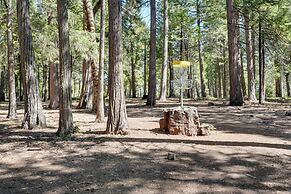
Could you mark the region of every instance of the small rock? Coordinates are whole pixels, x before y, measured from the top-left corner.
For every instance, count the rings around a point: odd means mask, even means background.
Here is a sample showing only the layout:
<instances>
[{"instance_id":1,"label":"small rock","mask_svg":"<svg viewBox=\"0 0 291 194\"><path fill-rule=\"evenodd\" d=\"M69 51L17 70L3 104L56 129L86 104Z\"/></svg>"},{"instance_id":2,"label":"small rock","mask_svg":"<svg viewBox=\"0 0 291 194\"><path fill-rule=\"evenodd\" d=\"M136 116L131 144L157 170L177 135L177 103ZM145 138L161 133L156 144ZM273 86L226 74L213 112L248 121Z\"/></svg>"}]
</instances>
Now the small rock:
<instances>
[{"instance_id":1,"label":"small rock","mask_svg":"<svg viewBox=\"0 0 291 194\"><path fill-rule=\"evenodd\" d=\"M168 153L167 158L169 160L177 160L177 157L175 153Z\"/></svg>"}]
</instances>

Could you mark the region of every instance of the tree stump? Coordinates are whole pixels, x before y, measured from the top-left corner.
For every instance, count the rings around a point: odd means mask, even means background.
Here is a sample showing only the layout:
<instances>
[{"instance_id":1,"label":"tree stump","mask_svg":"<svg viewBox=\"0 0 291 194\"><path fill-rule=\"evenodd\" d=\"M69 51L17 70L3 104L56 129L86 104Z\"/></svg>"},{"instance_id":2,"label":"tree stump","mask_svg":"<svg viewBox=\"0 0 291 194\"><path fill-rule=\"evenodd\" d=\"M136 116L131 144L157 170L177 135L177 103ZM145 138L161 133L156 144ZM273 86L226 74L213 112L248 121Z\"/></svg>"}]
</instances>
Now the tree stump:
<instances>
[{"instance_id":1,"label":"tree stump","mask_svg":"<svg viewBox=\"0 0 291 194\"><path fill-rule=\"evenodd\" d=\"M178 135L178 134L190 136L196 136L200 125L197 109L193 107L186 107L182 108L180 107L176 107L178 108L174 108L167 110L164 111L164 117L165 118L160 121L160 127L164 129L165 129L165 131L172 135Z\"/></svg>"}]
</instances>

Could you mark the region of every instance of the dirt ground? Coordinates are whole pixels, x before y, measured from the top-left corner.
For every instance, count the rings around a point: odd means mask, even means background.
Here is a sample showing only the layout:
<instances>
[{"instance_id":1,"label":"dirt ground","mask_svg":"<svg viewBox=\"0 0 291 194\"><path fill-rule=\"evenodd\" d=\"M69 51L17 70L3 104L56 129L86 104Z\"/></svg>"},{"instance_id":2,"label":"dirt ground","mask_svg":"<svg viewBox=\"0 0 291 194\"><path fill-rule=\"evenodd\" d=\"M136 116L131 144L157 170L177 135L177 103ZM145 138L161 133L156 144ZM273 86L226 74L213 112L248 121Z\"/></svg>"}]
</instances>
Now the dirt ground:
<instances>
[{"instance_id":1,"label":"dirt ground","mask_svg":"<svg viewBox=\"0 0 291 194\"><path fill-rule=\"evenodd\" d=\"M55 136L58 124L58 111L45 109L48 127L44 129L37 129L30 131L20 129L24 109L18 111L19 119L14 121L7 120L7 103L0 104L0 194L7 194L26 193L33 194L68 193L110 193L114 194L123 193L129 194L136 193L152 194L177 193L291 193L291 116L286 116L284 111L291 110L290 104L269 103L263 106L253 105L246 105L242 107L232 107L223 105L223 101L216 101L214 106L208 106L208 101L187 101L187 105L198 107L201 122L213 124L217 129L209 136L199 137L172 136L158 132L159 120L163 114L163 108L178 106L176 101L167 101L151 109L144 106L144 102L137 100L128 100L127 107L130 130L127 136L115 136L102 134L105 128L106 123L94 124L95 115L82 110L74 109L74 118L75 124L81 131L68 140L61 140ZM177 153L177 160L167 160L167 153Z\"/></svg>"}]
</instances>

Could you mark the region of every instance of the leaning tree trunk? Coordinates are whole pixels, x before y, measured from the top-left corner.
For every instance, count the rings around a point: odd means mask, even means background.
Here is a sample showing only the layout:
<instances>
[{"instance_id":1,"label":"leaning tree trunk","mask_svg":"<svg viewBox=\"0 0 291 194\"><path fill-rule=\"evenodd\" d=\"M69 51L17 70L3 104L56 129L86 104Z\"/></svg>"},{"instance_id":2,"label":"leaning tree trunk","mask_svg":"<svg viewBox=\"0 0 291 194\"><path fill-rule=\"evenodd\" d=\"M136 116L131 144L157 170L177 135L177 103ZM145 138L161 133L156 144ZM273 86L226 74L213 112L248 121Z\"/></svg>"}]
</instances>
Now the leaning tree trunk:
<instances>
[{"instance_id":1,"label":"leaning tree trunk","mask_svg":"<svg viewBox=\"0 0 291 194\"><path fill-rule=\"evenodd\" d=\"M101 29L100 30L100 34L99 57L99 62L98 81L98 91L97 104L96 121L98 122L102 122L105 120L104 111L104 67L104 55L105 35L105 6L105 0L100 0L101 2L100 24Z\"/></svg>"},{"instance_id":2,"label":"leaning tree trunk","mask_svg":"<svg viewBox=\"0 0 291 194\"><path fill-rule=\"evenodd\" d=\"M150 0L151 14L151 20L150 43L150 56L149 75L149 82L148 97L147 102L146 104L152 107L153 106L155 106L156 102L156 0Z\"/></svg>"},{"instance_id":3,"label":"leaning tree trunk","mask_svg":"<svg viewBox=\"0 0 291 194\"><path fill-rule=\"evenodd\" d=\"M235 9L234 0L227 0L227 7L228 39L229 59L230 81L230 105L238 106L242 106L243 104L243 99L241 82L240 78L239 57L239 30L238 26L239 18L239 14L237 10Z\"/></svg>"},{"instance_id":4,"label":"leaning tree trunk","mask_svg":"<svg viewBox=\"0 0 291 194\"><path fill-rule=\"evenodd\" d=\"M49 108L54 109L60 108L59 107L59 89L60 91L59 71L58 64L56 63L50 62L49 66L50 76L49 85L50 83L50 93L49 91L50 97L50 101Z\"/></svg>"},{"instance_id":5,"label":"leaning tree trunk","mask_svg":"<svg viewBox=\"0 0 291 194\"><path fill-rule=\"evenodd\" d=\"M196 4L197 8L197 20L198 36L198 53L199 63L200 73L201 91L201 95L202 97L206 97L207 96L206 91L206 87L204 77L204 66L202 57L201 40L201 24L200 9L200 5L199 0L197 0Z\"/></svg>"},{"instance_id":6,"label":"leaning tree trunk","mask_svg":"<svg viewBox=\"0 0 291 194\"><path fill-rule=\"evenodd\" d=\"M25 110L25 114L23 122L23 128L29 129L33 129L37 126L44 127L46 126L46 119L43 110L41 100L39 93L38 81L36 77L35 69L35 65L33 53L32 42L32 36L30 23L29 8L29 0L18 0L17 3L18 28L19 32L20 58L21 63L23 67L22 70L24 74L23 79L24 77L24 81Z\"/></svg>"},{"instance_id":7,"label":"leaning tree trunk","mask_svg":"<svg viewBox=\"0 0 291 194\"><path fill-rule=\"evenodd\" d=\"M94 15L93 11L92 0L83 0L83 4L84 8L86 21L85 22L87 31L91 33L92 33L92 42L96 43L95 30ZM98 92L98 78L96 61L92 59L89 60L91 66L91 70L93 83L93 111L96 111L97 106Z\"/></svg>"},{"instance_id":8,"label":"leaning tree trunk","mask_svg":"<svg viewBox=\"0 0 291 194\"><path fill-rule=\"evenodd\" d=\"M15 119L17 117L16 106L16 100L15 81L15 73L14 60L13 41L12 22L12 0L8 0L7 3L7 47L8 69L9 89L9 103L8 114L7 118L11 119Z\"/></svg>"},{"instance_id":9,"label":"leaning tree trunk","mask_svg":"<svg viewBox=\"0 0 291 194\"><path fill-rule=\"evenodd\" d=\"M165 101L166 100L167 90L167 79L168 61L168 28L169 24L168 13L168 0L164 0L164 18L163 16L164 22L164 34L163 51L163 60L162 73L161 86L160 95L160 99L161 101Z\"/></svg>"},{"instance_id":10,"label":"leaning tree trunk","mask_svg":"<svg viewBox=\"0 0 291 194\"><path fill-rule=\"evenodd\" d=\"M121 29L122 22L121 13L121 0L109 0L109 82L108 86L109 94L109 103L108 118L106 132L116 134L123 133L124 129L128 128L127 114L126 109L124 91L123 68L122 61L121 38L122 38Z\"/></svg>"},{"instance_id":11,"label":"leaning tree trunk","mask_svg":"<svg viewBox=\"0 0 291 194\"><path fill-rule=\"evenodd\" d=\"M249 20L248 16L246 17L244 17L245 25L245 31L246 49L247 66L248 80L248 100L253 102L257 102L256 95L255 81L254 62L254 56L252 55L256 54L253 52L255 48L254 47L252 39L252 35L251 30L249 24Z\"/></svg>"},{"instance_id":12,"label":"leaning tree trunk","mask_svg":"<svg viewBox=\"0 0 291 194\"><path fill-rule=\"evenodd\" d=\"M60 62L59 66L60 74L60 100L59 123L59 127L57 133L60 136L65 136L71 134L73 131L73 126L72 103L72 64L70 52L69 35L68 15L67 4L69 2L62 0L57 0L57 9L58 21L59 43L59 58Z\"/></svg>"}]
</instances>

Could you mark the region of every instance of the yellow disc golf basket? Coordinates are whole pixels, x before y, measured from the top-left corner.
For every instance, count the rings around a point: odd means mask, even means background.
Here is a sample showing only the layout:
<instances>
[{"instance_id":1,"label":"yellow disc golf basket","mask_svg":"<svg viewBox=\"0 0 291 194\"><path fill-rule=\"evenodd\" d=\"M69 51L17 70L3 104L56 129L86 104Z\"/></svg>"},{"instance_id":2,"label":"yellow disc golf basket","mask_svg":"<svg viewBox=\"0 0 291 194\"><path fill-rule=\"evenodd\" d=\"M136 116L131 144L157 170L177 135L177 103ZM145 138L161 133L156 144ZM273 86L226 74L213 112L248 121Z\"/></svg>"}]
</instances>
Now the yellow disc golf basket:
<instances>
[{"instance_id":1,"label":"yellow disc golf basket","mask_svg":"<svg viewBox=\"0 0 291 194\"><path fill-rule=\"evenodd\" d=\"M175 89L176 88L180 93L180 98L181 108L183 108L183 96L184 90L192 88L192 83L194 82L190 79L188 77L190 70L191 63L188 61L178 61L174 60L172 64L172 65L174 69L174 80L172 80Z\"/></svg>"}]
</instances>

